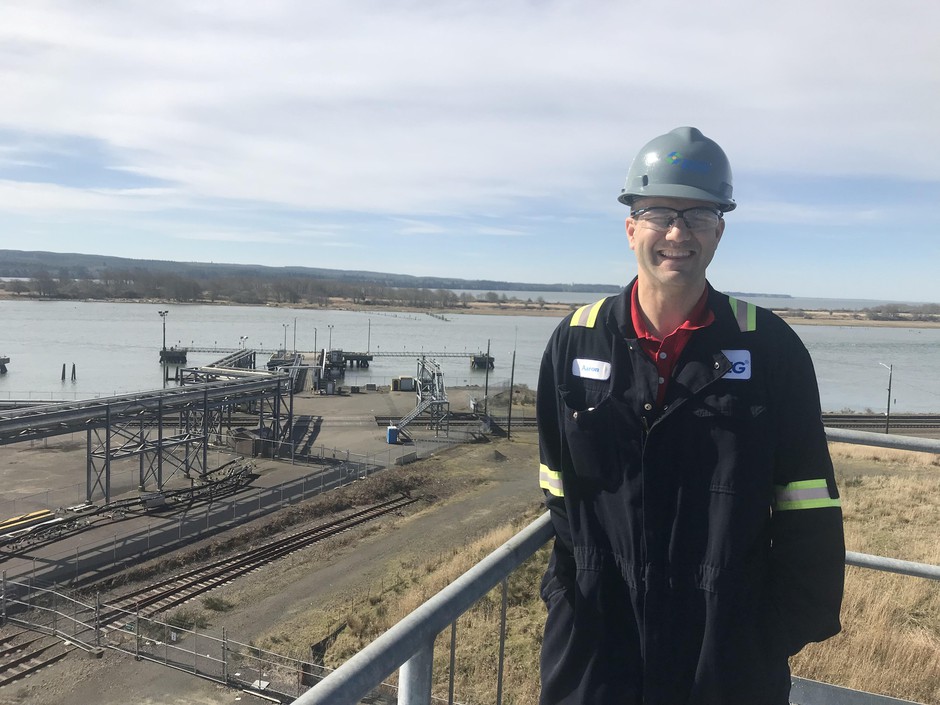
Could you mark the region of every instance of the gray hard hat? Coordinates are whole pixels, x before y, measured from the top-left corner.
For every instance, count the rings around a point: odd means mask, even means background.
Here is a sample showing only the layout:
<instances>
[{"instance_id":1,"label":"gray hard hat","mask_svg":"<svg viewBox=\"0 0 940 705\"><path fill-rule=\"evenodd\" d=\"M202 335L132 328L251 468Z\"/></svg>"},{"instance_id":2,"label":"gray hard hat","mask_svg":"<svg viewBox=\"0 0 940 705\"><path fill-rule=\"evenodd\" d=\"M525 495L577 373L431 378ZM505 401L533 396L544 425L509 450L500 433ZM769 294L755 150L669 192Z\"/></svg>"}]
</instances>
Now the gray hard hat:
<instances>
[{"instance_id":1,"label":"gray hard hat","mask_svg":"<svg viewBox=\"0 0 940 705\"><path fill-rule=\"evenodd\" d=\"M719 145L694 127L679 127L648 142L640 151L631 164L626 181L618 200L629 206L638 198L649 197L671 197L701 200L714 203L725 213L737 207L732 197L732 174L729 160Z\"/></svg>"}]
</instances>

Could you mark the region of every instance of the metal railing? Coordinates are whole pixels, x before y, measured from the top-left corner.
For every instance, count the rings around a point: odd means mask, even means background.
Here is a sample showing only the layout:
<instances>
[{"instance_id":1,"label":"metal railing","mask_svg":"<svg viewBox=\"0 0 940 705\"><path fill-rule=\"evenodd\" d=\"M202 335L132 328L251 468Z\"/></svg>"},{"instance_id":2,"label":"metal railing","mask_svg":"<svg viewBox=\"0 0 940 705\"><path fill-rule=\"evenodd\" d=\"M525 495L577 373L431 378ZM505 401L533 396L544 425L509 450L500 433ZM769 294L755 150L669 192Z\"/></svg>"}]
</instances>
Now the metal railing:
<instances>
[{"instance_id":1,"label":"metal railing","mask_svg":"<svg viewBox=\"0 0 940 705\"><path fill-rule=\"evenodd\" d=\"M545 513L480 562L368 645L308 691L293 701L293 705L355 705L399 668L398 704L403 705L427 705L431 704L432 667L435 638L446 629L453 628L458 618L497 585L503 584L503 608L497 693L497 703L501 703L502 646L505 633L506 585L508 576L554 536L549 515ZM794 677L789 701L794 705L900 705L909 702L902 700ZM827 428L827 437L832 441L940 454L940 441L936 440ZM940 581L940 567L847 551L846 564L855 566ZM451 657L453 662L454 643L452 630Z\"/></svg>"}]
</instances>

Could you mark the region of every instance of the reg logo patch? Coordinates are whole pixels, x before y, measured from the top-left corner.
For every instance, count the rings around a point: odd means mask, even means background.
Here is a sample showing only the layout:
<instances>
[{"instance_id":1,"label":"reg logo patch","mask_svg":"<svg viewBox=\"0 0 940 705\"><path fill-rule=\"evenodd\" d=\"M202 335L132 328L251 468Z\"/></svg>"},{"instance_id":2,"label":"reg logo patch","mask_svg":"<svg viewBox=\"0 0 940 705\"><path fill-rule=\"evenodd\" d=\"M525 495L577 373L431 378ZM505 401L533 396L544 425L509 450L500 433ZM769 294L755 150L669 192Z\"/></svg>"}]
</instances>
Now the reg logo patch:
<instances>
[{"instance_id":1,"label":"reg logo patch","mask_svg":"<svg viewBox=\"0 0 940 705\"><path fill-rule=\"evenodd\" d=\"M731 368L727 373L723 375L723 379L748 380L751 378L751 354L749 350L722 350L722 353L727 357L731 364Z\"/></svg>"}]
</instances>

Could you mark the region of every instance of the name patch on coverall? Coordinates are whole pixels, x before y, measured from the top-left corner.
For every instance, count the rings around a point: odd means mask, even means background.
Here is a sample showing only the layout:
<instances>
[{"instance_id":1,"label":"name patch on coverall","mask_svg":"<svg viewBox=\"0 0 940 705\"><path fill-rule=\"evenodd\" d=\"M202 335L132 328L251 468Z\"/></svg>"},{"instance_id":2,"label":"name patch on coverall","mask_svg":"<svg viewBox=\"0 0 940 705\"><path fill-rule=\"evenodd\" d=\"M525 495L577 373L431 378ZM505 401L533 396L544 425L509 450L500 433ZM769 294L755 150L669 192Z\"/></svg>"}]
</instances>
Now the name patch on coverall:
<instances>
[{"instance_id":1,"label":"name patch on coverall","mask_svg":"<svg viewBox=\"0 0 940 705\"><path fill-rule=\"evenodd\" d=\"M574 375L579 377L598 380L605 380L609 379L611 371L611 366L609 362L586 359L573 359L572 370Z\"/></svg>"},{"instance_id":2,"label":"name patch on coverall","mask_svg":"<svg viewBox=\"0 0 940 705\"><path fill-rule=\"evenodd\" d=\"M751 376L751 354L749 350L722 350L722 352L728 359L731 363L731 369L722 377L725 379L750 380Z\"/></svg>"}]
</instances>

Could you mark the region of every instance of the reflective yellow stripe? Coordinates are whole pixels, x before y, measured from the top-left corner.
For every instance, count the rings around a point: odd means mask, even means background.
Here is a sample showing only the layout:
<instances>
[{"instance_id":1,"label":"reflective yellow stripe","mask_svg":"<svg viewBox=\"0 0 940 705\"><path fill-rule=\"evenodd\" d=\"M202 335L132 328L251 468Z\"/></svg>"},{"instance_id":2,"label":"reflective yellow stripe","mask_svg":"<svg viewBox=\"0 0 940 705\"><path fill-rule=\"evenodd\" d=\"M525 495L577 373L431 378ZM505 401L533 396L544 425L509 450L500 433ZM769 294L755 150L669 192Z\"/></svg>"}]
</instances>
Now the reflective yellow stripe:
<instances>
[{"instance_id":1,"label":"reflective yellow stripe","mask_svg":"<svg viewBox=\"0 0 940 705\"><path fill-rule=\"evenodd\" d=\"M756 306L752 303L741 301L733 297L729 297L729 302L739 326L740 332L751 332L756 330Z\"/></svg>"},{"instance_id":2,"label":"reflective yellow stripe","mask_svg":"<svg viewBox=\"0 0 940 705\"><path fill-rule=\"evenodd\" d=\"M828 485L825 479L816 479L795 482L782 486L775 486L775 507L776 511L797 510L830 507L841 507L841 502L839 498L830 498Z\"/></svg>"},{"instance_id":3,"label":"reflective yellow stripe","mask_svg":"<svg viewBox=\"0 0 940 705\"><path fill-rule=\"evenodd\" d=\"M564 492L561 477L561 473L550 470L546 465L540 463L539 470L539 484L541 488L558 497L564 497Z\"/></svg>"},{"instance_id":4,"label":"reflective yellow stripe","mask_svg":"<svg viewBox=\"0 0 940 705\"><path fill-rule=\"evenodd\" d=\"M606 298L600 300L593 304L585 305L576 310L571 319L570 327L585 327L592 328L595 326L598 313Z\"/></svg>"}]
</instances>

